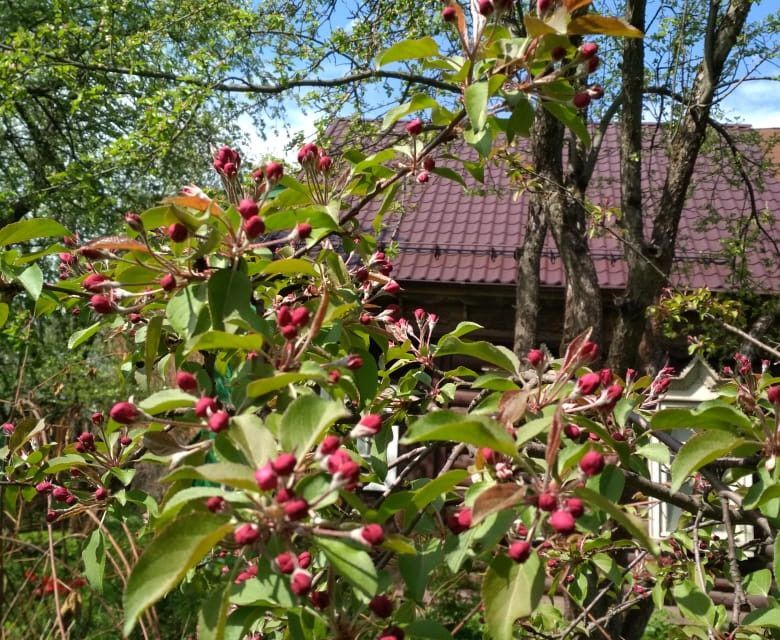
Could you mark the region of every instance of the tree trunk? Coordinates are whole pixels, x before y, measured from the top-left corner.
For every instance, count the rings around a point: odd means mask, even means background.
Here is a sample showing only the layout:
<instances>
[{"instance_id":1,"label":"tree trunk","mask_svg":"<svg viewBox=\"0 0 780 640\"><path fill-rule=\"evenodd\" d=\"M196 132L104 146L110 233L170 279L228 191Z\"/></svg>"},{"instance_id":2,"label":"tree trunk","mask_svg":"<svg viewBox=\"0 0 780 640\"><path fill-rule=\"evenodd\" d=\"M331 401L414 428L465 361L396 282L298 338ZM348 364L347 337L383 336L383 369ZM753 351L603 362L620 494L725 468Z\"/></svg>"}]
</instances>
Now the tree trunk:
<instances>
[{"instance_id":1,"label":"tree trunk","mask_svg":"<svg viewBox=\"0 0 780 640\"><path fill-rule=\"evenodd\" d=\"M539 311L540 267L541 254L548 227L544 212L543 194L535 194L529 206L527 222L522 246L520 248L517 266L516 279L514 344L514 351L519 358L525 356L529 350L537 345L537 327Z\"/></svg>"},{"instance_id":2,"label":"tree trunk","mask_svg":"<svg viewBox=\"0 0 780 640\"><path fill-rule=\"evenodd\" d=\"M566 286L566 308L562 346L587 328L593 328L593 340L600 340L602 327L602 313L601 296L596 273L589 251L587 239L586 213L579 199L572 195L564 182L562 152L564 144L564 125L547 111L540 109L536 115L532 137L532 162L540 179L539 192L535 197L544 210L546 221L552 233L565 270Z\"/></svg>"},{"instance_id":3,"label":"tree trunk","mask_svg":"<svg viewBox=\"0 0 780 640\"><path fill-rule=\"evenodd\" d=\"M678 227L693 172L705 135L714 95L726 60L744 26L751 4L750 0L731 0L723 17L711 15L704 44L704 58L698 67L687 110L681 120L669 149L669 166L658 206L653 222L653 231L649 244L645 243L642 233L641 242L637 242L636 219L626 222L626 253L629 270L625 295L618 307L618 315L609 360L612 367L619 368L639 363L637 350L646 326L644 312L657 298L668 279L673 262ZM636 102L641 100L641 82L624 86L623 135L631 134L636 129ZM623 82L629 82L644 71L636 68L636 58L641 55L632 49L630 39L624 46ZM622 207L631 215L636 186L635 181L628 192L624 185ZM632 0L628 9L636 11L637 15L628 14L631 21L644 13L640 0ZM624 154L631 146L624 140L621 149ZM623 157L623 165L631 164L628 157ZM626 108L625 104L632 104L633 111Z\"/></svg>"}]
</instances>

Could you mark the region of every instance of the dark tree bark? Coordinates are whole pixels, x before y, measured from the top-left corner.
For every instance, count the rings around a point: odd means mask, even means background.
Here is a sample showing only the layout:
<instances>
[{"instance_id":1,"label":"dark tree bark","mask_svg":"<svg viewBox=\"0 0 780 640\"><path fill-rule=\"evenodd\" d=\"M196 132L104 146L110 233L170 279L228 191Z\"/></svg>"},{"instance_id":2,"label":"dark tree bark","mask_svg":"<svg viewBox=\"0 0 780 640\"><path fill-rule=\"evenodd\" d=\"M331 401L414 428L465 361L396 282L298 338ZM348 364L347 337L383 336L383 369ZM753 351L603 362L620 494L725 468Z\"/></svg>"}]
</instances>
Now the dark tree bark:
<instances>
[{"instance_id":1,"label":"dark tree bark","mask_svg":"<svg viewBox=\"0 0 780 640\"><path fill-rule=\"evenodd\" d=\"M698 68L685 113L680 122L669 150L669 164L658 207L653 219L653 230L649 240L645 240L643 232L641 198L637 209L637 175L624 169L633 156L625 156L626 152L636 153L637 101L641 104L643 67L640 48L629 40L624 43L623 81L624 85L623 134L633 136L622 143L624 178L632 181L628 188L624 186L622 207L627 218L624 230L629 271L625 294L620 302L609 357L610 365L619 369L639 364L638 347L646 328L645 310L655 302L671 271L679 222L698 155L704 140L717 84L729 55L743 29L751 4L750 0L732 0L719 20L716 14L717 3L711 3L711 13L704 44L703 59ZM628 0L628 18L636 26L644 22L644 0Z\"/></svg>"},{"instance_id":2,"label":"dark tree bark","mask_svg":"<svg viewBox=\"0 0 780 640\"><path fill-rule=\"evenodd\" d=\"M514 352L522 358L537 342L537 327L540 302L540 259L548 226L544 213L544 207L541 194L535 194L529 207L527 223L522 245L519 249L516 280L514 340Z\"/></svg>"}]
</instances>

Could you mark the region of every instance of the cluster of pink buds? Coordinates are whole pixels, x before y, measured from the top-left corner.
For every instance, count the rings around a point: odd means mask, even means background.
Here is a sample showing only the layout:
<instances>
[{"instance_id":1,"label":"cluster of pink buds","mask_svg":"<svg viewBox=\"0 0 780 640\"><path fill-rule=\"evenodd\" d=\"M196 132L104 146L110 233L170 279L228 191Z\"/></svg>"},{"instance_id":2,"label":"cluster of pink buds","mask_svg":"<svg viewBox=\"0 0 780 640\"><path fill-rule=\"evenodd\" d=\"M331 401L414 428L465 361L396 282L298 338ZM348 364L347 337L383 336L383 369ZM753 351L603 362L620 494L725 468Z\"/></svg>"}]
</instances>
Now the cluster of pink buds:
<instances>
[{"instance_id":1,"label":"cluster of pink buds","mask_svg":"<svg viewBox=\"0 0 780 640\"><path fill-rule=\"evenodd\" d=\"M222 176L228 178L232 178L236 176L240 167L241 159L238 152L226 146L223 146L214 153L213 164L214 169Z\"/></svg>"},{"instance_id":2,"label":"cluster of pink buds","mask_svg":"<svg viewBox=\"0 0 780 640\"><path fill-rule=\"evenodd\" d=\"M305 143L300 149L297 156L299 164L305 169L310 169L322 173L328 172L332 167L333 163L332 158L325 153L324 149L320 148L314 143Z\"/></svg>"},{"instance_id":3,"label":"cluster of pink buds","mask_svg":"<svg viewBox=\"0 0 780 640\"><path fill-rule=\"evenodd\" d=\"M310 319L310 312L304 305L291 310L289 306L283 305L278 308L276 315L276 319L280 332L286 340L290 341L296 338L299 330L307 325Z\"/></svg>"},{"instance_id":4,"label":"cluster of pink buds","mask_svg":"<svg viewBox=\"0 0 780 640\"><path fill-rule=\"evenodd\" d=\"M259 213L259 208L257 202L252 198L245 198L240 201L237 209L243 220L242 226L247 238L254 238L264 233L265 229L265 224Z\"/></svg>"},{"instance_id":5,"label":"cluster of pink buds","mask_svg":"<svg viewBox=\"0 0 780 640\"><path fill-rule=\"evenodd\" d=\"M96 450L95 443L95 439L93 434L89 432L83 432L77 437L74 447L78 453L93 452Z\"/></svg>"}]
</instances>

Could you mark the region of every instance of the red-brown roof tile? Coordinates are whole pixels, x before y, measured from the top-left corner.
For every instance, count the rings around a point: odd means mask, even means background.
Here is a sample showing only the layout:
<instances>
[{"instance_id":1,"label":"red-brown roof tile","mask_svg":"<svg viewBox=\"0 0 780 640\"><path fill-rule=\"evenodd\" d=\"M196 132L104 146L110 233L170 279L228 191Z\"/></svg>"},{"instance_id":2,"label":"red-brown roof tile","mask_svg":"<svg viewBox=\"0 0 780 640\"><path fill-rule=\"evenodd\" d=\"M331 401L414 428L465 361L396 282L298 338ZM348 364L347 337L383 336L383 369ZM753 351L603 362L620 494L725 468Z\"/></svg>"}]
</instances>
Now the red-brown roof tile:
<instances>
[{"instance_id":1,"label":"red-brown roof tile","mask_svg":"<svg viewBox=\"0 0 780 640\"><path fill-rule=\"evenodd\" d=\"M387 215L380 242L397 241L400 250L393 276L402 281L513 284L515 279L515 252L523 236L529 196L510 184L505 171L497 165L486 166L484 194L477 193L481 187L455 161L437 159L437 165L457 169L466 179L469 191L452 181L434 175L426 185L410 181L399 194L402 214ZM735 267L723 251L726 244L733 242L742 226L751 215L747 192L726 160L719 165L710 154L700 156L680 224L675 264L672 277L674 284L718 290L730 290ZM586 198L600 207L620 207L620 159L616 127L608 129ZM748 230L757 243L747 256L747 268L757 289L780 292L780 260L774 244L751 223ZM619 290L625 286L626 272L621 243L608 233L590 239L591 252L602 288ZM648 213L657 205L668 162L656 126L646 126L646 152L642 155L645 204ZM763 172L761 184L756 186L756 198L764 231L780 246L780 174L770 170ZM541 285L556 288L564 284L564 272L554 244L548 233L541 262ZM463 143L449 150L454 156L474 160L475 152ZM362 223L369 227L373 215L366 211ZM330 131L333 137L340 138L338 128ZM515 151L522 154L524 140ZM734 128L735 134L748 128Z\"/></svg>"}]
</instances>

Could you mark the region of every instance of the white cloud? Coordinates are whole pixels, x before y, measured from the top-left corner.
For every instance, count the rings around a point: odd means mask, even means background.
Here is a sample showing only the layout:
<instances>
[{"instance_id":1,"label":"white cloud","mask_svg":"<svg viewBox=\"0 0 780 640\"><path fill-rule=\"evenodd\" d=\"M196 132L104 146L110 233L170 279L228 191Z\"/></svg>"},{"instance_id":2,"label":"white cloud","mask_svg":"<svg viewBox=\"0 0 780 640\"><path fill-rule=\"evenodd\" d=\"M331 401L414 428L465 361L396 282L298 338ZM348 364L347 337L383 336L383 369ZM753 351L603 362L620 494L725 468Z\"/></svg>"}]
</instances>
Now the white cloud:
<instances>
[{"instance_id":1,"label":"white cloud","mask_svg":"<svg viewBox=\"0 0 780 640\"><path fill-rule=\"evenodd\" d=\"M289 108L283 121L268 121L264 132L258 131L249 115L245 114L239 118L238 125L249 141L244 150L244 155L253 162L258 163L272 157L281 158L290 163L295 161L297 149L287 150L287 146L295 136L301 133L306 140L311 140L315 133L315 117L310 114L304 114L299 108Z\"/></svg>"},{"instance_id":2,"label":"white cloud","mask_svg":"<svg viewBox=\"0 0 780 640\"><path fill-rule=\"evenodd\" d=\"M742 84L722 102L721 107L728 115L737 119L741 122L758 128L771 127L780 127L780 104L777 99L780 82L774 81L750 81Z\"/></svg>"}]
</instances>

